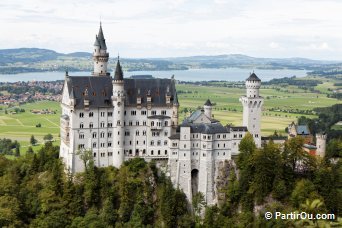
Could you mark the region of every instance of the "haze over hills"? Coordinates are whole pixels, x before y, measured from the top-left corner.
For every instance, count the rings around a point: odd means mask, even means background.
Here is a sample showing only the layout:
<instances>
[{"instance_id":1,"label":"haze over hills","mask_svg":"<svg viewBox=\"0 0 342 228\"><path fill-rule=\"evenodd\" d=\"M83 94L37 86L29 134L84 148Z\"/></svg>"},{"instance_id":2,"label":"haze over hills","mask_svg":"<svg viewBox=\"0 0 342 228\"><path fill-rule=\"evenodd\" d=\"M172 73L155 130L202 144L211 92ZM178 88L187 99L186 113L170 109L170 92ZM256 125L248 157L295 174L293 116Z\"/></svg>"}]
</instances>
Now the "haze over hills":
<instances>
[{"instance_id":1,"label":"haze over hills","mask_svg":"<svg viewBox=\"0 0 342 228\"><path fill-rule=\"evenodd\" d=\"M123 68L129 71L142 70L184 70L192 68L226 68L230 67L245 68L268 69L294 69L317 70L327 70L331 69L342 68L342 63L337 61L314 60L303 58L258 58L240 54L229 54L225 55L205 56L174 57L166 58L122 58ZM59 53L53 50L34 48L19 48L17 49L4 49L0 50L0 73L5 74L28 72L57 71L63 71L68 68L71 71L90 71L92 68L91 53L83 52L76 52L67 54ZM116 58L111 58L110 63L116 62Z\"/></svg>"}]
</instances>

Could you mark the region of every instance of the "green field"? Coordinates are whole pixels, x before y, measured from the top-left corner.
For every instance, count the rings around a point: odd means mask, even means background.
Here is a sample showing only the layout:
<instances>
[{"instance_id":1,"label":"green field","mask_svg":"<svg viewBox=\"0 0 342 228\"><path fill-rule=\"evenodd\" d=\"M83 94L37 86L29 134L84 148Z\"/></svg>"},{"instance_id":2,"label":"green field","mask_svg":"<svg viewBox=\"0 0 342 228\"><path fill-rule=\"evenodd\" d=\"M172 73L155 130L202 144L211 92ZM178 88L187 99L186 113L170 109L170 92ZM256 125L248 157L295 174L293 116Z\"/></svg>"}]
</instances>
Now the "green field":
<instances>
[{"instance_id":1,"label":"green field","mask_svg":"<svg viewBox=\"0 0 342 228\"><path fill-rule=\"evenodd\" d=\"M23 113L13 114L5 114L4 109L0 110L0 138L8 138L19 141L21 145L21 154L26 153L31 135L35 136L39 144L33 148L36 152L44 142L43 137L50 132L53 135L56 145L59 144L59 129L60 107L59 103L50 101L39 101L41 102L31 103L19 106L27 111ZM281 133L285 133L284 129L293 121L304 114L288 113L285 110L311 110L316 107L324 107L333 105L342 102L331 98L327 98L325 94L305 93L305 91L297 88L286 87L290 91L294 91L294 93L275 89L271 87L261 89L260 93L265 99L262 121L262 134L267 136L271 134L276 130ZM178 94L180 105L180 122L191 112L184 113L185 108L192 111L202 106L208 97L215 105L213 109L214 118L220 120L224 125L231 123L235 125L242 125L242 107L239 101L239 97L245 94L245 88L235 88L189 85L179 84L176 89L183 92ZM55 110L57 114L33 114L29 111L33 109L48 109ZM314 115L304 115L312 118L317 117ZM42 126L39 128L35 127L39 122ZM15 108L7 108L9 113ZM340 129L340 126L335 127Z\"/></svg>"},{"instance_id":2,"label":"green field","mask_svg":"<svg viewBox=\"0 0 342 228\"><path fill-rule=\"evenodd\" d=\"M60 110L60 106L57 102L47 101L40 101L42 102L30 103L26 104L19 107L27 110L23 113L13 114L5 114L4 110L0 111L0 138L8 138L19 141L21 145L21 154L25 154L28 147L31 135L34 135L38 141L38 145L32 148L36 151L40 148L42 143L44 143L43 137L49 133L53 135L56 144L59 144L59 126ZM46 109L57 110L56 114L48 114L44 115L40 114L33 114L29 111L33 109ZM41 127L37 129L36 125L40 122ZM8 113L10 113L13 108L8 108Z\"/></svg>"}]
</instances>

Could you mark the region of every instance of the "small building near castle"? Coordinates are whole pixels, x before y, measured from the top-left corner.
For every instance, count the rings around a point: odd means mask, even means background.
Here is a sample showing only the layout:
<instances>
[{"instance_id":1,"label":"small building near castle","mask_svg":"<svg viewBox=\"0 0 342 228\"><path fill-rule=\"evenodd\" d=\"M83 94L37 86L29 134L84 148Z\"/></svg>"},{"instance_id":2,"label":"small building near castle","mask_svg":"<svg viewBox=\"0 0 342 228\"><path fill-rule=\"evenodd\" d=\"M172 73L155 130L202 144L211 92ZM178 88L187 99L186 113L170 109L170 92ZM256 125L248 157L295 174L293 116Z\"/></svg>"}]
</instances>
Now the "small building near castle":
<instances>
[{"instance_id":1,"label":"small building near castle","mask_svg":"<svg viewBox=\"0 0 342 228\"><path fill-rule=\"evenodd\" d=\"M317 133L316 136L316 144L314 144L314 137L311 133L308 126L306 125L298 125L293 122L289 125L288 130L288 137L289 139L298 136L302 137L304 139L303 150L310 154L314 156L318 156L323 157L325 156L326 144L327 135L324 133Z\"/></svg>"}]
</instances>

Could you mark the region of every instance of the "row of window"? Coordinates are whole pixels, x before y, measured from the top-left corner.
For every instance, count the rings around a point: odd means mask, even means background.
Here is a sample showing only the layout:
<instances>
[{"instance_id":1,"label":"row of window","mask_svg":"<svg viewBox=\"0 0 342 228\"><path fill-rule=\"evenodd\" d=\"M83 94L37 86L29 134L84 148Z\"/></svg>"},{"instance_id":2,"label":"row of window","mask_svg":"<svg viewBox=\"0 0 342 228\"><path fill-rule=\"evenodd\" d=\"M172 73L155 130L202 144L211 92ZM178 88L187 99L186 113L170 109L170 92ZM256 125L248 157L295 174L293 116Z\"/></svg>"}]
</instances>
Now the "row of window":
<instances>
[{"instance_id":1,"label":"row of window","mask_svg":"<svg viewBox=\"0 0 342 228\"><path fill-rule=\"evenodd\" d=\"M81 118L85 118L83 117L85 116L83 112L81 112L80 114L79 112L79 117ZM112 117L113 113L114 112L107 112L107 116L110 117ZM100 116L103 117L105 117L106 112L100 112ZM94 115L94 113L93 112L89 112L88 116L91 117L95 116Z\"/></svg>"},{"instance_id":2,"label":"row of window","mask_svg":"<svg viewBox=\"0 0 342 228\"><path fill-rule=\"evenodd\" d=\"M144 139L143 141L143 145L146 145L146 141ZM137 145L139 145L139 141L137 139L136 144ZM129 141L129 145L132 145L132 141ZM123 145L127 144L126 143L126 141L123 141ZM120 145L120 141L118 141L118 145Z\"/></svg>"},{"instance_id":3,"label":"row of window","mask_svg":"<svg viewBox=\"0 0 342 228\"><path fill-rule=\"evenodd\" d=\"M105 126L105 122L101 122L100 125L100 127L104 128ZM108 122L107 125L107 127L113 127L113 124L110 122ZM89 123L89 128L94 128L94 124L93 123ZM80 123L80 127L78 128L83 129L84 127L84 123Z\"/></svg>"},{"instance_id":4,"label":"row of window","mask_svg":"<svg viewBox=\"0 0 342 228\"><path fill-rule=\"evenodd\" d=\"M150 145L152 146L156 145L155 144L154 140L151 140ZM161 146L161 140L158 140L157 142L157 146ZM168 142L166 139L164 142L164 145L167 145L168 143Z\"/></svg>"},{"instance_id":5,"label":"row of window","mask_svg":"<svg viewBox=\"0 0 342 228\"><path fill-rule=\"evenodd\" d=\"M131 113L132 117L133 116L137 115L137 111L136 110L132 110ZM107 112L107 116L109 117L112 117L113 116L113 112ZM82 111L80 114L79 112L79 117L82 118L84 118L85 115ZM106 116L106 112L100 112L100 116L103 117L105 117ZM165 110L160 111L161 115L166 115L167 111ZM147 115L147 111L143 110L141 111L141 115ZM93 117L94 116L94 112L89 112L88 115L89 117ZM153 110L155 111L151 111L151 115L157 115L157 111ZM126 111L124 111L124 115L126 115Z\"/></svg>"},{"instance_id":6,"label":"row of window","mask_svg":"<svg viewBox=\"0 0 342 228\"><path fill-rule=\"evenodd\" d=\"M130 114L133 116L137 115L137 111L136 110L132 110ZM141 113L141 115L147 115L147 111L146 110L142 110ZM157 111L156 110L152 110L151 113L151 115L157 115ZM167 111L165 110L163 110L159 113L162 115L166 115ZM127 113L128 112L124 111L124 115L127 115Z\"/></svg>"},{"instance_id":7,"label":"row of window","mask_svg":"<svg viewBox=\"0 0 342 228\"><path fill-rule=\"evenodd\" d=\"M238 136L236 133L235 135L234 133L233 138L237 138ZM244 137L243 136L243 134L239 134L239 139L240 138Z\"/></svg>"},{"instance_id":8,"label":"row of window","mask_svg":"<svg viewBox=\"0 0 342 228\"><path fill-rule=\"evenodd\" d=\"M107 156L109 157L113 156L113 152L107 152ZM100 153L100 157L105 157L106 155L106 153L102 152ZM97 155L97 154L95 151L93 154L93 157L96 157Z\"/></svg>"},{"instance_id":9,"label":"row of window","mask_svg":"<svg viewBox=\"0 0 342 228\"><path fill-rule=\"evenodd\" d=\"M125 155L130 156L134 155L133 154L132 150L125 150ZM105 157L106 155L106 153L105 152L101 152L100 155L100 157ZM107 156L109 157L113 155L113 152L107 152ZM157 155L162 155L161 149L160 151L159 149L157 152ZM164 154L163 155L168 155L168 151L166 150L164 150ZM143 155L146 155L146 151L145 148L142 152ZM135 156L139 154L139 150L137 148ZM93 157L96 157L97 155L97 154L95 151L93 154ZM151 150L150 153L152 155L154 155L154 150ZM119 152L118 153L119 155Z\"/></svg>"},{"instance_id":10,"label":"row of window","mask_svg":"<svg viewBox=\"0 0 342 228\"><path fill-rule=\"evenodd\" d=\"M151 146L161 146L163 141L159 140L155 142L154 140L151 140L150 143ZM78 147L78 149L84 149L84 144L79 144ZM92 145L92 148L97 148L97 144L95 141ZM166 146L168 145L168 141L166 140L164 140L163 145ZM100 143L100 147L103 148L106 146L105 143ZM107 143L107 147L111 147L113 143L109 142ZM143 145L146 145L146 141L144 140L142 141ZM136 144L137 145L139 145L139 141L137 139ZM129 145L132 145L132 141L129 141ZM120 141L118 141L118 145L120 145ZM123 145L125 145L125 141L123 141Z\"/></svg>"},{"instance_id":11,"label":"row of window","mask_svg":"<svg viewBox=\"0 0 342 228\"><path fill-rule=\"evenodd\" d=\"M78 147L78 149L84 149L85 147L85 145L83 144L79 144ZM104 148L106 147L106 143L100 143L100 148ZM95 141L92 145L92 148L97 148L97 144ZM108 142L107 145L107 147L112 147L112 143L110 142Z\"/></svg>"},{"instance_id":12,"label":"row of window","mask_svg":"<svg viewBox=\"0 0 342 228\"><path fill-rule=\"evenodd\" d=\"M79 133L79 139L84 139L85 137L84 133L80 132L82 133ZM100 134L100 138L104 138L105 136L105 132L101 132ZM97 138L97 134L98 133L94 132L93 131L92 138ZM108 132L107 135L108 138L111 138L112 136L112 132Z\"/></svg>"},{"instance_id":13,"label":"row of window","mask_svg":"<svg viewBox=\"0 0 342 228\"><path fill-rule=\"evenodd\" d=\"M154 121L151 121L151 125L152 127L157 126L161 127L162 125L163 124L159 121L155 123ZM168 126L168 121L165 121L163 126Z\"/></svg>"},{"instance_id":14,"label":"row of window","mask_svg":"<svg viewBox=\"0 0 342 228\"><path fill-rule=\"evenodd\" d=\"M192 154L194 157L195 155L198 156L198 152L195 153L194 151ZM177 153L178 152L174 151L173 150L172 155L177 155ZM203 153L202 156L205 157L206 157L206 153ZM220 156L220 152L217 152L217 156ZM225 156L226 154L226 152L222 152L224 153L221 155ZM186 157L186 153L184 153L183 156ZM185 164L184 165L185 167Z\"/></svg>"},{"instance_id":15,"label":"row of window","mask_svg":"<svg viewBox=\"0 0 342 228\"><path fill-rule=\"evenodd\" d=\"M140 126L140 122L138 121L136 121L135 124L135 126ZM119 119L117 122L118 127L119 126L121 125L121 121ZM133 126L133 121L129 121L129 126ZM143 122L142 126L146 126L146 123L148 122L144 121ZM126 126L126 121L124 121L124 126Z\"/></svg>"}]
</instances>

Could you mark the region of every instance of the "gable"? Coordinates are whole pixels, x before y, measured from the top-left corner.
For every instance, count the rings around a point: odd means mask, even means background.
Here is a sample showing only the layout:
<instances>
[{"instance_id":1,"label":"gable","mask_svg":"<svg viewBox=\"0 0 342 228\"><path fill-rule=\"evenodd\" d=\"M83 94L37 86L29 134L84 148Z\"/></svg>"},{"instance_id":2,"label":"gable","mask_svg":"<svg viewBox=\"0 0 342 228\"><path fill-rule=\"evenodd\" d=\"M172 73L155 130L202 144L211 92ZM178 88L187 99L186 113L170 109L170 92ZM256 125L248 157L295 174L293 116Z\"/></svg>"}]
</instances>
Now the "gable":
<instances>
[{"instance_id":1,"label":"gable","mask_svg":"<svg viewBox=\"0 0 342 228\"><path fill-rule=\"evenodd\" d=\"M62 98L62 104L69 105L70 103L70 95L69 90L67 85L67 81L65 80L63 87Z\"/></svg>"},{"instance_id":2,"label":"gable","mask_svg":"<svg viewBox=\"0 0 342 228\"><path fill-rule=\"evenodd\" d=\"M203 113L201 113L201 114L197 116L197 118L193 120L193 123L211 123L211 120Z\"/></svg>"}]
</instances>

